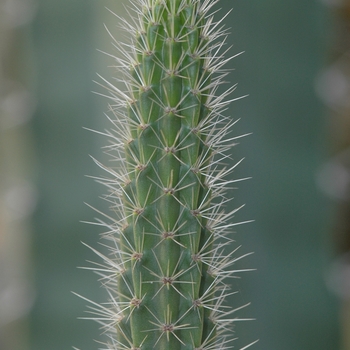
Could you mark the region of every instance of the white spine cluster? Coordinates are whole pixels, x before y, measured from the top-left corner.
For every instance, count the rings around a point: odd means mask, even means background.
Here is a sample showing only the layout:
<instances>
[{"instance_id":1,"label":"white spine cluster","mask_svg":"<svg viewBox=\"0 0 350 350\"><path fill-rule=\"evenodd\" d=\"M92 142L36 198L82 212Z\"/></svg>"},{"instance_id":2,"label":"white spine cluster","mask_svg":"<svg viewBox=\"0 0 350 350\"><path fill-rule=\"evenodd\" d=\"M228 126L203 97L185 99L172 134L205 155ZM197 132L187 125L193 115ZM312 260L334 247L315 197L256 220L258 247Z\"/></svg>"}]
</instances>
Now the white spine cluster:
<instances>
[{"instance_id":1,"label":"white spine cluster","mask_svg":"<svg viewBox=\"0 0 350 350\"><path fill-rule=\"evenodd\" d=\"M222 23L224 18L216 22L209 12L219 0L133 0L131 21L119 18L125 31L132 34L131 43L121 43L112 39L122 57L114 57L124 85L123 90L102 78L111 103L110 129L99 133L109 138L110 144L105 148L114 166L106 166L94 159L95 163L109 175L95 179L109 189L104 199L110 203L111 213L107 215L97 211L104 219L94 223L107 228L103 236L108 242L108 255L88 247L103 260L91 268L100 275L110 300L104 305L89 301L91 318L100 323L110 340L105 344L105 349L146 350L156 349L187 350L223 350L231 347L233 322L245 320L234 316L246 304L234 310L225 304L226 298L234 293L225 281L248 269L235 269L234 264L248 254L236 257L237 248L232 251L232 239L228 237L233 227L246 222L230 223L231 218L240 208L225 212L225 207L231 200L226 193L232 184L246 179L227 179L239 162L232 166L225 166L237 139L246 135L228 138L228 134L235 121L224 115L230 103L240 98L228 99L236 85L219 94L218 89L224 84L228 71L223 66L234 57L224 58L227 52L224 48L227 32ZM255 341L242 349L248 349Z\"/></svg>"}]
</instances>

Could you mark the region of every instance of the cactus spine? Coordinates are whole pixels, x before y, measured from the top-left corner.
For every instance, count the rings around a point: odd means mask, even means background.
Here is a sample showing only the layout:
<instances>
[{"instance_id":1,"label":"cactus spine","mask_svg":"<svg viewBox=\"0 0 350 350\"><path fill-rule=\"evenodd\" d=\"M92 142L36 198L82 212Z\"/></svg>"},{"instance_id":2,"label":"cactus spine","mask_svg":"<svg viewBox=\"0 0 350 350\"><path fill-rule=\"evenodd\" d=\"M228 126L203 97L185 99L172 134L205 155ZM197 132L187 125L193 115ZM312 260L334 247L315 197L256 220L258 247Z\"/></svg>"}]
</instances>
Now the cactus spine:
<instances>
[{"instance_id":1,"label":"cactus spine","mask_svg":"<svg viewBox=\"0 0 350 350\"><path fill-rule=\"evenodd\" d=\"M224 349L230 346L230 328L234 319L233 311L223 304L227 295L232 294L224 280L238 272L232 269L235 259L232 252L227 253L227 245L232 241L226 236L233 224L227 222L233 212L226 213L222 210L228 200L225 195L228 184L238 180L225 180L232 169L220 166L229 155L232 140L226 140L225 136L233 122L222 114L229 102L224 99L235 89L231 86L223 95L216 92L227 74L222 68L227 61L222 54L226 33L220 21L215 23L209 12L218 0L134 0L133 7L136 15L132 25L123 19L124 27L134 35L130 46L116 43L124 58L116 58L123 75L126 89L122 91L105 80L113 102L111 106L114 129L106 133L113 142L109 147L109 153L118 163L118 168L105 167L95 160L110 175L110 179L100 179L110 190L107 200L111 202L114 218L108 217L111 222L103 223L109 230L104 236L113 242L108 257L96 252L105 262L95 269L103 275L110 298L109 306L94 306L95 319L104 325L111 338L107 349L153 350L195 350Z\"/></svg>"}]
</instances>

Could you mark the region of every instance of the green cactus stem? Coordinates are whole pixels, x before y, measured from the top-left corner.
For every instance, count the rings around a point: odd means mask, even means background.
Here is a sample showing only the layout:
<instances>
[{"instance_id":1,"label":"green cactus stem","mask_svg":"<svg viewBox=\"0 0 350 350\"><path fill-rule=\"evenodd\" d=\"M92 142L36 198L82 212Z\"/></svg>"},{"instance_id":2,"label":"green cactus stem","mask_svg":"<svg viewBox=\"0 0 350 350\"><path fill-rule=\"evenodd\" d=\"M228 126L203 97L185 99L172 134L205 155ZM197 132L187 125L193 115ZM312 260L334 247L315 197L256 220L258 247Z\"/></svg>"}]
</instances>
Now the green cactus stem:
<instances>
[{"instance_id":1,"label":"green cactus stem","mask_svg":"<svg viewBox=\"0 0 350 350\"><path fill-rule=\"evenodd\" d=\"M226 349L231 346L231 331L233 322L239 320L224 302L228 295L233 294L225 281L240 271L234 269L235 253L228 245L232 242L228 235L235 224L228 221L237 209L227 213L224 208L229 199L225 197L227 188L235 181L226 179L235 166L226 168L222 165L229 156L234 140L225 138L234 121L223 114L231 100L225 99L236 87L231 85L223 94L218 94L218 89L224 82L227 72L223 67L230 58L224 58L223 49L227 33L219 19L216 23L210 11L217 0L133 0L134 23L123 20L124 29L132 33L132 44L115 43L124 58L116 58L126 87L122 90L104 80L111 96L112 128L106 134L111 141L108 151L117 167L107 167L94 161L109 174L109 179L98 179L110 189L106 198L111 204L112 214L108 215L109 222L102 222L108 229L105 237L112 242L109 255L105 256L94 250L105 262L95 269L101 273L110 298L109 307L93 304L94 318L102 324L111 339L107 345L108 349L152 350L199 350Z\"/></svg>"}]
</instances>

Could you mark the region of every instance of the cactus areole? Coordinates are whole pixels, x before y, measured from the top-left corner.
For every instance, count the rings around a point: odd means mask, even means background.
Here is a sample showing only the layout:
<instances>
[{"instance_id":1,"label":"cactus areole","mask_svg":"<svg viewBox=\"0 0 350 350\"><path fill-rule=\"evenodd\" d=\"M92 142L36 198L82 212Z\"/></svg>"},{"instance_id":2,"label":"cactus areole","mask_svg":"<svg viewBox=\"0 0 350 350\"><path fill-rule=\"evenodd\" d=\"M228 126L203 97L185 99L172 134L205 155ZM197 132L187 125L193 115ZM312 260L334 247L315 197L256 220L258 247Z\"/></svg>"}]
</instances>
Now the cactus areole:
<instances>
[{"instance_id":1,"label":"cactus areole","mask_svg":"<svg viewBox=\"0 0 350 350\"><path fill-rule=\"evenodd\" d=\"M232 325L236 318L233 311L225 302L225 298L234 292L230 291L227 280L237 274L233 267L235 260L229 234L233 225L228 221L235 210L226 213L224 207L230 199L225 196L228 185L236 181L227 178L234 167L222 165L232 154L233 139L226 136L234 121L223 113L229 103L226 98L236 87L232 86L219 95L218 90L228 72L222 68L229 59L223 57L226 32L220 20L215 22L211 13L215 0L134 0L131 7L134 14L132 21L120 20L131 35L131 43L114 42L123 56L116 58L125 87L119 88L104 80L112 101L110 105L112 128L104 134L112 140L107 152L114 160L111 167L95 162L109 174L108 179L99 179L110 189L106 199L111 205L108 221L102 223L108 228L105 237L110 241L109 254L104 255L96 251L104 263L95 268L103 276L102 280L109 294L109 303L92 307L98 322L102 324L110 339L106 345L108 349L158 350L217 350L231 347Z\"/></svg>"}]
</instances>

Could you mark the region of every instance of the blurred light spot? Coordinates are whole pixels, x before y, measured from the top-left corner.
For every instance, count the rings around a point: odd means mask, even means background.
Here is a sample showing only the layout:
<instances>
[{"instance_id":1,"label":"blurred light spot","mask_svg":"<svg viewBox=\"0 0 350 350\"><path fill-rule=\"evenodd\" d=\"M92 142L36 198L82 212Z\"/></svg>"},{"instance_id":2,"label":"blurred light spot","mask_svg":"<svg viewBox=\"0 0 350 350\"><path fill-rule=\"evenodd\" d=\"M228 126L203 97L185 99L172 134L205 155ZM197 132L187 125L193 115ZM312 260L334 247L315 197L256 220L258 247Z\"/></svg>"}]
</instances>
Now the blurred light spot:
<instances>
[{"instance_id":1,"label":"blurred light spot","mask_svg":"<svg viewBox=\"0 0 350 350\"><path fill-rule=\"evenodd\" d=\"M350 85L350 81L349 77L341 67L337 65L333 65L320 73L316 80L316 91L321 99L329 108L336 109L343 107L349 104Z\"/></svg>"},{"instance_id":2,"label":"blurred light spot","mask_svg":"<svg viewBox=\"0 0 350 350\"><path fill-rule=\"evenodd\" d=\"M350 149L348 149L343 152L328 162L323 165L323 166L317 174L317 183L323 192L333 199L341 200L345 201L350 200Z\"/></svg>"},{"instance_id":3,"label":"blurred light spot","mask_svg":"<svg viewBox=\"0 0 350 350\"><path fill-rule=\"evenodd\" d=\"M0 326L3 326L25 316L30 310L33 304L34 300L35 293L33 288L29 285L27 281L18 278L13 280L5 286L0 283L0 307L1 311L0 316Z\"/></svg>"},{"instance_id":4,"label":"blurred light spot","mask_svg":"<svg viewBox=\"0 0 350 350\"><path fill-rule=\"evenodd\" d=\"M342 299L350 299L350 254L348 253L343 255L333 262L326 276L326 282L329 289L337 296Z\"/></svg>"},{"instance_id":5,"label":"blurred light spot","mask_svg":"<svg viewBox=\"0 0 350 350\"><path fill-rule=\"evenodd\" d=\"M5 192L4 199L4 203L6 207L11 219L15 220L19 220L24 219L31 215L36 207L37 199L37 192L34 186L28 182L24 182L10 188Z\"/></svg>"},{"instance_id":6,"label":"blurred light spot","mask_svg":"<svg viewBox=\"0 0 350 350\"><path fill-rule=\"evenodd\" d=\"M2 18L7 22L4 24L11 28L21 26L27 24L34 18L36 11L37 5L34 0L5 0L0 8L4 15Z\"/></svg>"},{"instance_id":7,"label":"blurred light spot","mask_svg":"<svg viewBox=\"0 0 350 350\"><path fill-rule=\"evenodd\" d=\"M3 82L3 92L0 96L0 114L2 115L0 128L4 130L23 124L29 121L33 114L35 108L35 104L33 99L28 90L21 85L17 83L11 81Z\"/></svg>"}]
</instances>

